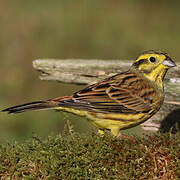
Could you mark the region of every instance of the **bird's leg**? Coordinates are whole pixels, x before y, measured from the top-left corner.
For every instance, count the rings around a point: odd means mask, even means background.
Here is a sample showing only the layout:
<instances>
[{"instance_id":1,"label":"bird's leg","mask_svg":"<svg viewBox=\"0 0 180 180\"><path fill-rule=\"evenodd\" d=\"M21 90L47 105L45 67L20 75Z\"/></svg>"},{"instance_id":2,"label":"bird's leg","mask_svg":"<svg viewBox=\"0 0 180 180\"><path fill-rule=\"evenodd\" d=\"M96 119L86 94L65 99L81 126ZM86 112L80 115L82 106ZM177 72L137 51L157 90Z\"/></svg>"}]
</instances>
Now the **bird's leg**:
<instances>
[{"instance_id":1,"label":"bird's leg","mask_svg":"<svg viewBox=\"0 0 180 180\"><path fill-rule=\"evenodd\" d=\"M104 134L104 130L100 129L99 128L98 132L100 135L101 136L105 135Z\"/></svg>"},{"instance_id":2,"label":"bird's leg","mask_svg":"<svg viewBox=\"0 0 180 180\"><path fill-rule=\"evenodd\" d=\"M120 133L120 128L116 127L110 129L112 134L116 137L118 137Z\"/></svg>"},{"instance_id":3,"label":"bird's leg","mask_svg":"<svg viewBox=\"0 0 180 180\"><path fill-rule=\"evenodd\" d=\"M119 133L118 137L124 138L129 140L133 142L136 142L136 139L134 137L126 135Z\"/></svg>"},{"instance_id":4,"label":"bird's leg","mask_svg":"<svg viewBox=\"0 0 180 180\"><path fill-rule=\"evenodd\" d=\"M131 137L132 136L125 135L120 133L120 128L111 128L111 133L116 137L125 138L130 140L134 142L135 142L135 138Z\"/></svg>"}]
</instances>

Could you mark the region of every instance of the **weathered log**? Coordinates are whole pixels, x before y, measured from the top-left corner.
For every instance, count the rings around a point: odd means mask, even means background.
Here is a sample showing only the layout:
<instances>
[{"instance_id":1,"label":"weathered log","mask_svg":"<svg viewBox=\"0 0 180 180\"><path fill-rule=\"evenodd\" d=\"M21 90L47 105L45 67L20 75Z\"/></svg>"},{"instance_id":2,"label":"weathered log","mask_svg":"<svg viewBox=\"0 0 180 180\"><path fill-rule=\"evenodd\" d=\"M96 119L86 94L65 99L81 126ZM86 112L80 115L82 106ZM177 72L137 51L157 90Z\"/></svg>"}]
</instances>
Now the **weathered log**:
<instances>
[{"instance_id":1,"label":"weathered log","mask_svg":"<svg viewBox=\"0 0 180 180\"><path fill-rule=\"evenodd\" d=\"M69 83L82 84L91 84L110 75L126 70L131 64L131 62L122 61L114 60L109 61L107 60L90 60L74 59L56 60L52 60L49 59L45 60L35 60L33 63L34 68L41 72L40 77L41 80L55 80L61 82Z\"/></svg>"},{"instance_id":2,"label":"weathered log","mask_svg":"<svg viewBox=\"0 0 180 180\"><path fill-rule=\"evenodd\" d=\"M96 82L109 76L111 76L117 73L128 70L132 63L132 61L122 60L94 60L72 59L57 60L51 59L41 59L33 61L33 67L37 70L41 72L40 77L41 80L50 80L62 82L66 83L83 84L91 84ZM180 64L177 63L177 67L171 69L168 73L165 80L165 89L166 95L165 102L160 111L148 121L143 124L142 125L144 129L154 131L160 130L164 132L164 131L172 129L172 130L177 129L177 126L180 127L180 79Z\"/></svg>"}]
</instances>

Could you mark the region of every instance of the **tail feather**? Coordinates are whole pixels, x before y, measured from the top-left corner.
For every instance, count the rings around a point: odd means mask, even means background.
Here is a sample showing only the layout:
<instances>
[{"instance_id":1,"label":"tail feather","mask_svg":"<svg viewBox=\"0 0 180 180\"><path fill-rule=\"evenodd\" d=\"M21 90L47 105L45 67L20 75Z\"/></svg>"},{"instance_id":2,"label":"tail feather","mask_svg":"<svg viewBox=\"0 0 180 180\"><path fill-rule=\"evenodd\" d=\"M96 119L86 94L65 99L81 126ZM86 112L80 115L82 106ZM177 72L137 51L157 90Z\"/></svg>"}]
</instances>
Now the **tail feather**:
<instances>
[{"instance_id":1,"label":"tail feather","mask_svg":"<svg viewBox=\"0 0 180 180\"><path fill-rule=\"evenodd\" d=\"M34 101L36 102L32 102L24 104L11 107L7 108L1 111L4 112L8 112L9 114L14 113L19 113L31 110L39 110L52 108L58 105L55 105L55 103L52 103L49 101Z\"/></svg>"}]
</instances>

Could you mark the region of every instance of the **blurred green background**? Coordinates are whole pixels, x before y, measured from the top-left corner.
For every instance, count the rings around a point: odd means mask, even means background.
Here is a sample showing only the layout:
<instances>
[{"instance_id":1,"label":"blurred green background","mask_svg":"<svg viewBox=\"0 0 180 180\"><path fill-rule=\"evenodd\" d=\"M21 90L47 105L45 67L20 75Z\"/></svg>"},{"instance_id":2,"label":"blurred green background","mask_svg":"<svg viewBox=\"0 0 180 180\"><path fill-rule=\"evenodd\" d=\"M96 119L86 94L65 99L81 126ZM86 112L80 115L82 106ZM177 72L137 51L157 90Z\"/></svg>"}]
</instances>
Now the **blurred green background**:
<instances>
[{"instance_id":1,"label":"blurred green background","mask_svg":"<svg viewBox=\"0 0 180 180\"><path fill-rule=\"evenodd\" d=\"M166 51L178 61L180 56L179 52L180 32L180 1L164 1L122 0L117 1L113 0L78 0L74 1L70 0L56 0L52 1L48 0L33 0L29 1L21 0L15 1L7 0L0 3L0 73L1 77L0 92L1 109L14 105L36 100L52 98L58 96L68 95L84 87L67 84L62 84L54 82L43 82L38 79L38 74L32 67L32 60L39 58L65 58L126 59L134 59L141 51L152 49L158 49ZM85 133L93 129L91 125L83 119L70 114L60 113L55 113L52 111L44 111L42 112L31 112L23 114L11 115L0 113L0 142L15 141L21 141L35 133L42 137L45 137L51 134L56 134L63 130L66 120L69 119L77 132Z\"/></svg>"}]
</instances>

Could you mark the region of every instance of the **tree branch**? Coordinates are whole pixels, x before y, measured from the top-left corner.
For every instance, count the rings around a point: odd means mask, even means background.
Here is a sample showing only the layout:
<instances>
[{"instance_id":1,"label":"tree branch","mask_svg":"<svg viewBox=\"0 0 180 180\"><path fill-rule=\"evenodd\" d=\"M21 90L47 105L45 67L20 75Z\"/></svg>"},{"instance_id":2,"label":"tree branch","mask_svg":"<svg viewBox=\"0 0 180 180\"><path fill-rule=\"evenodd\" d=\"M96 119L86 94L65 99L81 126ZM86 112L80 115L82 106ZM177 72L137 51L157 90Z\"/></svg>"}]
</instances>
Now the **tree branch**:
<instances>
[{"instance_id":1,"label":"tree branch","mask_svg":"<svg viewBox=\"0 0 180 180\"><path fill-rule=\"evenodd\" d=\"M96 82L109 76L128 70L132 63L132 61L122 60L96 60L74 59L66 59L62 60L48 59L40 59L33 61L33 67L40 72L40 80L50 80L67 83L80 84L91 84ZM180 119L180 107L179 109L180 101L180 63L178 66L170 70L167 75L165 81L165 89L166 95L165 102L159 113L151 118L151 120L143 124L145 129L149 129L146 127L150 127L151 131L153 131L153 129L158 130L163 122L169 114L171 112L172 117L169 117L170 120L173 117L178 120ZM173 114L173 111L175 111L176 115Z\"/></svg>"}]
</instances>

